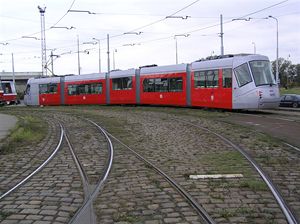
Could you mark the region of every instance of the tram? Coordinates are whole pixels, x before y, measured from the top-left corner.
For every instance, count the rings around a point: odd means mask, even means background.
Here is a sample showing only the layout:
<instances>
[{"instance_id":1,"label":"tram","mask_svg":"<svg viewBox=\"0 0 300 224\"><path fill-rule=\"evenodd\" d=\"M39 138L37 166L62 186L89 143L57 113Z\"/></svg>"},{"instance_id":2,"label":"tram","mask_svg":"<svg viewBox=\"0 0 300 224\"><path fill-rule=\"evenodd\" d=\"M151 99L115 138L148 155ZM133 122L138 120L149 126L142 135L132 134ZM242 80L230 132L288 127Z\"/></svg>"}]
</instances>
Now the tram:
<instances>
[{"instance_id":1,"label":"tram","mask_svg":"<svg viewBox=\"0 0 300 224\"><path fill-rule=\"evenodd\" d=\"M106 104L157 105L168 105L184 107L197 107L231 109L255 109L274 108L278 107L280 100L279 89L277 84L271 71L271 66L268 57L262 55L252 54L240 54L236 55L229 55L214 57L185 64L162 66L145 66L135 69L130 69L122 71L112 71L108 73L80 75L40 78L32 78L28 80L24 100L26 105L67 105L90 104Z\"/></svg>"},{"instance_id":2,"label":"tram","mask_svg":"<svg viewBox=\"0 0 300 224\"><path fill-rule=\"evenodd\" d=\"M1 85L0 92L0 102L1 102L5 104L18 104L19 102L17 98L17 95L15 86L13 81L1 81L0 84ZM2 95L1 93L2 91Z\"/></svg>"}]
</instances>

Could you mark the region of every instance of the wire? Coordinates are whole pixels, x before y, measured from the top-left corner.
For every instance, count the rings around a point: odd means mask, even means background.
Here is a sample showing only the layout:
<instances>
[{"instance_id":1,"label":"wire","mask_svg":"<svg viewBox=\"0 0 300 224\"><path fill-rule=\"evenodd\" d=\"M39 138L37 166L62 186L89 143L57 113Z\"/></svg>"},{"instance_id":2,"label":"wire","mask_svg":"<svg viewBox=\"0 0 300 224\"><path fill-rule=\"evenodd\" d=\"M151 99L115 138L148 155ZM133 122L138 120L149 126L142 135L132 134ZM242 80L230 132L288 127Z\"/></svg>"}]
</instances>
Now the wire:
<instances>
[{"instance_id":1,"label":"wire","mask_svg":"<svg viewBox=\"0 0 300 224\"><path fill-rule=\"evenodd\" d=\"M73 0L72 4L71 5L65 14L53 25L51 26L56 26L68 13L70 9L71 11L71 9L73 6L76 0ZM49 30L49 29L48 28L48 30Z\"/></svg>"},{"instance_id":2,"label":"wire","mask_svg":"<svg viewBox=\"0 0 300 224\"><path fill-rule=\"evenodd\" d=\"M73 0L72 4L71 5L67 11L54 25L50 26L51 27L56 25L67 15L69 11L73 6L76 0ZM2 42L8 42L22 39L22 36L21 38L17 38L4 41ZM38 32L37 32L27 35L22 35L25 36L31 36L41 33L40 31ZM52 28L49 28L47 29L44 30L47 31L51 29Z\"/></svg>"},{"instance_id":3,"label":"wire","mask_svg":"<svg viewBox=\"0 0 300 224\"><path fill-rule=\"evenodd\" d=\"M161 22L167 19L167 17L173 16L178 13L188 8L196 3L200 1L201 0L197 0L188 5L169 15L163 18L150 23L140 27L134 29L127 32L132 32L143 29L144 28L148 27Z\"/></svg>"}]
</instances>

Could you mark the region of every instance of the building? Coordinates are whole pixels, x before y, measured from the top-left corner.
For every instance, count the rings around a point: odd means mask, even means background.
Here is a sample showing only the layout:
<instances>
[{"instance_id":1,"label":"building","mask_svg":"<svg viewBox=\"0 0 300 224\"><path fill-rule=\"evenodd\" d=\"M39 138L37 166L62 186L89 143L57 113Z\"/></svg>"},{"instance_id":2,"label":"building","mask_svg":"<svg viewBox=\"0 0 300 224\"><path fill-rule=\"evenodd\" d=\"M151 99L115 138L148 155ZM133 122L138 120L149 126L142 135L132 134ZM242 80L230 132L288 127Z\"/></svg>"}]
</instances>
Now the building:
<instances>
[{"instance_id":1,"label":"building","mask_svg":"<svg viewBox=\"0 0 300 224\"><path fill-rule=\"evenodd\" d=\"M22 93L25 91L26 85L27 82L29 78L33 78L40 77L42 76L42 72L15 72L15 81L16 89L17 93ZM5 81L9 81L13 80L13 76L12 72L6 72L2 71L1 73L0 71L0 82L1 80Z\"/></svg>"}]
</instances>

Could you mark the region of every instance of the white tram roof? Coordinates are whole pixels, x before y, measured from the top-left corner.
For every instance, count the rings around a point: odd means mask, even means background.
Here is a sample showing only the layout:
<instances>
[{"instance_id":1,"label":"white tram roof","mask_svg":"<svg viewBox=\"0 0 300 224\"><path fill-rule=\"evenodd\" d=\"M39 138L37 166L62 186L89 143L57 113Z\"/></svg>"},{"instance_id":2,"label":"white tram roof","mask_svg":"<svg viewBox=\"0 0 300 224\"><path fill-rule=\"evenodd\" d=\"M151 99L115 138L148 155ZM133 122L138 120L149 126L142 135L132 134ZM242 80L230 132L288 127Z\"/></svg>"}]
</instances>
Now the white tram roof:
<instances>
[{"instance_id":1,"label":"white tram roof","mask_svg":"<svg viewBox=\"0 0 300 224\"><path fill-rule=\"evenodd\" d=\"M91 73L91 74L75 75L69 76L65 76L65 81L68 82L72 81L93 80L105 79L105 73Z\"/></svg>"},{"instance_id":2,"label":"white tram roof","mask_svg":"<svg viewBox=\"0 0 300 224\"><path fill-rule=\"evenodd\" d=\"M153 74L159 74L172 73L185 72L187 67L187 64L180 64L176 65L172 65L162 66L146 67L142 67L140 70L140 74L142 75Z\"/></svg>"},{"instance_id":3,"label":"white tram roof","mask_svg":"<svg viewBox=\"0 0 300 224\"><path fill-rule=\"evenodd\" d=\"M192 63L192 70L201 70L210 69L227 68L231 68L237 66L241 64L249 61L260 60L269 60L268 57L262 55L254 54L236 54L238 55L233 55L228 57L215 59L199 61L195 62Z\"/></svg>"},{"instance_id":4,"label":"white tram roof","mask_svg":"<svg viewBox=\"0 0 300 224\"><path fill-rule=\"evenodd\" d=\"M206 60L197 62L193 62L192 65L192 70L198 70L211 69L215 69L227 67L228 68L232 67L233 63L233 57L229 58L227 58L211 60Z\"/></svg>"},{"instance_id":5,"label":"white tram roof","mask_svg":"<svg viewBox=\"0 0 300 224\"><path fill-rule=\"evenodd\" d=\"M30 78L28 82L29 83L41 84L52 83L59 83L60 81L60 77L50 77L48 78Z\"/></svg>"},{"instance_id":6,"label":"white tram roof","mask_svg":"<svg viewBox=\"0 0 300 224\"><path fill-rule=\"evenodd\" d=\"M133 68L126 70L111 71L110 74L110 78L119 78L124 77L135 76L135 71L137 71Z\"/></svg>"}]
</instances>

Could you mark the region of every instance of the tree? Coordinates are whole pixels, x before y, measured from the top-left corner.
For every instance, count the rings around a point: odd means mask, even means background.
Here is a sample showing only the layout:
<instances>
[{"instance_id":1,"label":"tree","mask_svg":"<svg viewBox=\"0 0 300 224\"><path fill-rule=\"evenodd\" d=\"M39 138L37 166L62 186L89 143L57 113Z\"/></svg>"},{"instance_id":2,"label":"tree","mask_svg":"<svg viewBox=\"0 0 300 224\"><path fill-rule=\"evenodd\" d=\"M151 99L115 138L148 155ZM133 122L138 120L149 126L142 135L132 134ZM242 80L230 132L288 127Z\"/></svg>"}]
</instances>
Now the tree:
<instances>
[{"instance_id":1,"label":"tree","mask_svg":"<svg viewBox=\"0 0 300 224\"><path fill-rule=\"evenodd\" d=\"M278 60L279 70L279 77L281 86L288 87L289 83L290 76L289 74L290 70L289 70L292 63L290 60L287 60L283 58L279 58ZM276 61L274 61L273 60L272 65L273 74L276 74Z\"/></svg>"}]
</instances>

